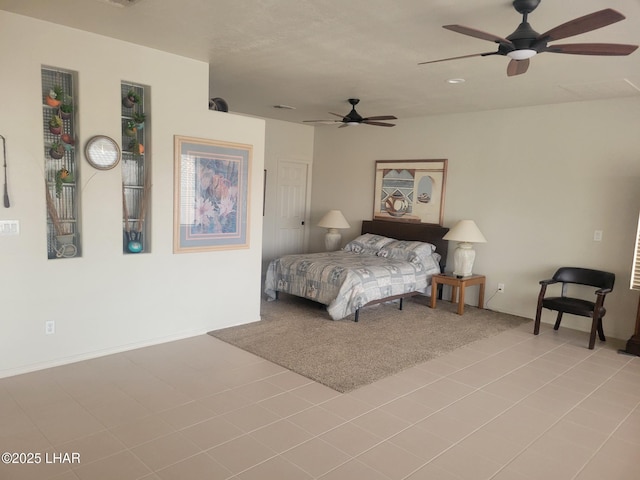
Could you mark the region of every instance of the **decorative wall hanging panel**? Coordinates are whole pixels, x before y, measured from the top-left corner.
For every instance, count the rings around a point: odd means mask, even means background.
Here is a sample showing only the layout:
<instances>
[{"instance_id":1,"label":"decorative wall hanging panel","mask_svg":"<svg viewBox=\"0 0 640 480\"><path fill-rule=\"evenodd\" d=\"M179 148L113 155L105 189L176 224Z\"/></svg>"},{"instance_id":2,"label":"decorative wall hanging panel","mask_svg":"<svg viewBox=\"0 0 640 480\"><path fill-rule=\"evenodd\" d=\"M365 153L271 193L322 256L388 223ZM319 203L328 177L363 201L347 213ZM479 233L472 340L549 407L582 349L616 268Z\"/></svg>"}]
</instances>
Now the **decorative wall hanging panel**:
<instances>
[{"instance_id":1,"label":"decorative wall hanging panel","mask_svg":"<svg viewBox=\"0 0 640 480\"><path fill-rule=\"evenodd\" d=\"M47 259L61 259L81 256L81 245L79 217L79 182L75 147L76 143L76 111L77 99L75 85L77 76L76 72L67 71L51 67L42 67L41 72L43 128L44 155L45 193L47 216Z\"/></svg>"},{"instance_id":2,"label":"decorative wall hanging panel","mask_svg":"<svg viewBox=\"0 0 640 480\"><path fill-rule=\"evenodd\" d=\"M146 100L150 98L150 87L122 81L121 86L121 120L122 130L121 137L123 150L122 155L123 245L123 254L136 254L144 252L149 253L151 244L149 215L151 204L151 175L150 168L151 162L150 149L144 147L150 144L150 122L145 111L148 107Z\"/></svg>"}]
</instances>

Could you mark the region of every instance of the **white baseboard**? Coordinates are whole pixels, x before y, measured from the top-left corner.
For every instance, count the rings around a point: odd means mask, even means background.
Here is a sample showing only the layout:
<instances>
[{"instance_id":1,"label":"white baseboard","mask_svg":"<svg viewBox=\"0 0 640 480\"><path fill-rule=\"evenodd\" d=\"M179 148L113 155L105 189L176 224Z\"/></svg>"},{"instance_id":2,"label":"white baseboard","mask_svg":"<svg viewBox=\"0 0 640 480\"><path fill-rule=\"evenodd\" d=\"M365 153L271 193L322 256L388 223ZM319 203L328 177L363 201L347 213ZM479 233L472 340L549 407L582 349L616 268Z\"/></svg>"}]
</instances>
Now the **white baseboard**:
<instances>
[{"instance_id":1,"label":"white baseboard","mask_svg":"<svg viewBox=\"0 0 640 480\"><path fill-rule=\"evenodd\" d=\"M64 365L109 355L137 349L192 337L205 334L209 331L209 329L201 331L190 331L129 344L122 345L111 348L93 351L52 360L4 370L0 370L0 378L5 378Z\"/></svg>"}]
</instances>

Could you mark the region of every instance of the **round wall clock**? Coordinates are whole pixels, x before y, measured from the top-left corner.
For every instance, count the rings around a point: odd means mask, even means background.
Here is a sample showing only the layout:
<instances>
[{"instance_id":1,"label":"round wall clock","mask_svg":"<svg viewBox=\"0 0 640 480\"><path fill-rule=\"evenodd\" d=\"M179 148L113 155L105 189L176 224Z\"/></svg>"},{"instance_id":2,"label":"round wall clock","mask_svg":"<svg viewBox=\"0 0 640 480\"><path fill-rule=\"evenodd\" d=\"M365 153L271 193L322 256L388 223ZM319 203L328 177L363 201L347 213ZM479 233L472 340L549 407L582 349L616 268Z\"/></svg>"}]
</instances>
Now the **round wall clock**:
<instances>
[{"instance_id":1,"label":"round wall clock","mask_svg":"<svg viewBox=\"0 0 640 480\"><path fill-rule=\"evenodd\" d=\"M116 141L107 136L101 135L97 135L89 139L85 147L85 156L88 162L95 168L101 170L108 170L114 168L120 160L121 156L120 148Z\"/></svg>"}]
</instances>

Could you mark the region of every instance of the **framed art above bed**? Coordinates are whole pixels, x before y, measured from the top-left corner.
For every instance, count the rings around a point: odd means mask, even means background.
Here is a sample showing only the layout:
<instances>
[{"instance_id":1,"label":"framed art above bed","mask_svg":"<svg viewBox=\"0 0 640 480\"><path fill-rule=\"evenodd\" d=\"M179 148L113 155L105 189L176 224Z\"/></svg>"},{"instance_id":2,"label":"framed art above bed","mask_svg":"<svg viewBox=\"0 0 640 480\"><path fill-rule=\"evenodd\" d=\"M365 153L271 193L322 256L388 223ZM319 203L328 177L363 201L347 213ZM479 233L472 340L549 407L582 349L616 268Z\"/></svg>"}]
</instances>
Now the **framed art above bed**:
<instances>
[{"instance_id":1,"label":"framed art above bed","mask_svg":"<svg viewBox=\"0 0 640 480\"><path fill-rule=\"evenodd\" d=\"M409 223L423 223L439 225L443 225L446 178L447 174L447 159L437 160L376 160L375 175L374 206L373 217L377 220L385 220Z\"/></svg>"}]
</instances>

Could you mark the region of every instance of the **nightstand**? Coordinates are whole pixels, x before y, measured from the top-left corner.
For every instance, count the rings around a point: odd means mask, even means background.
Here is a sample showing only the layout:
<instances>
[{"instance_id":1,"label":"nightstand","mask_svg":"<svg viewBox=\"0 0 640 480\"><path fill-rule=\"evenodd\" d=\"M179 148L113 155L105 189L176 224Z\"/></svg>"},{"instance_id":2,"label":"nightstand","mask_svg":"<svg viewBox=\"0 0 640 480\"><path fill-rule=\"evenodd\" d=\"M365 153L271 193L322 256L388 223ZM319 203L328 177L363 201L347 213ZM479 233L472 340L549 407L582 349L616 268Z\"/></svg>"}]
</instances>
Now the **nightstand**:
<instances>
[{"instance_id":1,"label":"nightstand","mask_svg":"<svg viewBox=\"0 0 640 480\"><path fill-rule=\"evenodd\" d=\"M432 276L431 282L432 282L431 302L430 307L436 309L437 289L439 285L450 285L452 289L451 303L455 303L458 296L459 289L458 307L457 312L461 316L464 312L465 287L470 286L479 285L478 309L483 309L484 303L484 297L486 278L484 275L475 275L459 278L452 274L438 274Z\"/></svg>"}]
</instances>

